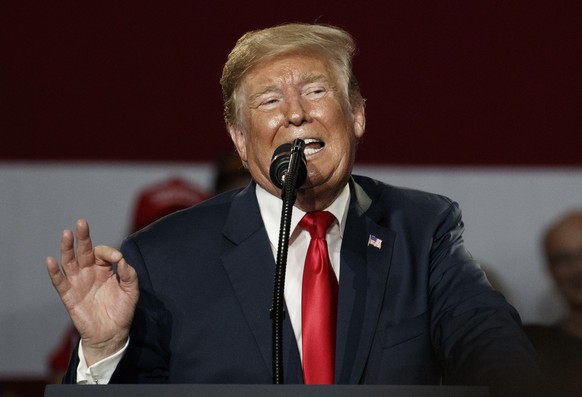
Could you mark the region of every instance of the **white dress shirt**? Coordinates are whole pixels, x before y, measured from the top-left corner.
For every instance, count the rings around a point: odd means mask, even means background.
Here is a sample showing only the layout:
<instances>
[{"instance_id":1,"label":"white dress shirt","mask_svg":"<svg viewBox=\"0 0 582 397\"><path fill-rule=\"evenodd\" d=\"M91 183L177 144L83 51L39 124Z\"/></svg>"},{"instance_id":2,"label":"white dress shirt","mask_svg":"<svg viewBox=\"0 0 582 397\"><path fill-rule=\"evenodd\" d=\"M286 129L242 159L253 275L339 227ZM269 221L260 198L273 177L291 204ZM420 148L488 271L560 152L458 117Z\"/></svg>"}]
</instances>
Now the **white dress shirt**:
<instances>
[{"instance_id":1,"label":"white dress shirt","mask_svg":"<svg viewBox=\"0 0 582 397\"><path fill-rule=\"evenodd\" d=\"M302 281L304 264L311 237L308 231L297 226L305 214L303 210L293 207L285 277L284 295L288 313L294 332L301 358L302 352L301 311ZM340 273L340 253L350 196L349 185L346 185L338 198L325 210L331 212L336 219L327 231L326 238L330 260L338 281ZM275 261L276 261L279 236L280 221L283 201L269 193L257 185L256 192L263 221L269 238Z\"/></svg>"},{"instance_id":2,"label":"white dress shirt","mask_svg":"<svg viewBox=\"0 0 582 397\"><path fill-rule=\"evenodd\" d=\"M301 292L304 263L310 240L309 231L296 227L306 212L294 207L292 213L285 279L284 297L290 319L301 358L302 358L301 308ZM347 215L350 195L349 184L346 185L336 200L325 210L331 212L336 218L326 233L330 261L339 282L340 268L340 252ZM129 339L125 346L115 354L87 367L81 343L79 347L79 364L77 368L77 384L107 384L126 350L129 343ZM256 194L261 214L270 243L275 262L276 261L279 236L280 221L282 209L282 199L272 195L256 184Z\"/></svg>"}]
</instances>

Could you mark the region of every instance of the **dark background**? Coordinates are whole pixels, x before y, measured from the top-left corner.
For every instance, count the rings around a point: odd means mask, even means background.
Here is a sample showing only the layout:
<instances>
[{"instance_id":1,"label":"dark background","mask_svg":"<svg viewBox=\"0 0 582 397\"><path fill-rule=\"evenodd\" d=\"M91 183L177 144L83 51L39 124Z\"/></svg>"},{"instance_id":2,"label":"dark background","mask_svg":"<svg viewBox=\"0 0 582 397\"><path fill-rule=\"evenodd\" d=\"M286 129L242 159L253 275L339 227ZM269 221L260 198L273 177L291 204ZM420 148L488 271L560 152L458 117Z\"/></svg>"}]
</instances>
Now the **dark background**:
<instances>
[{"instance_id":1,"label":"dark background","mask_svg":"<svg viewBox=\"0 0 582 397\"><path fill-rule=\"evenodd\" d=\"M232 148L222 120L222 101L219 80L224 60L238 37L245 31L293 21L331 23L345 28L354 35L360 47L354 66L367 103L367 133L361 145L357 162L400 165L505 166L582 166L581 91L582 15L579 1L395 1L383 0L351 2L303 0L289 2L245 1L31 1L3 0L0 6L0 161L67 161L196 162L213 160L221 153Z\"/></svg>"}]
</instances>

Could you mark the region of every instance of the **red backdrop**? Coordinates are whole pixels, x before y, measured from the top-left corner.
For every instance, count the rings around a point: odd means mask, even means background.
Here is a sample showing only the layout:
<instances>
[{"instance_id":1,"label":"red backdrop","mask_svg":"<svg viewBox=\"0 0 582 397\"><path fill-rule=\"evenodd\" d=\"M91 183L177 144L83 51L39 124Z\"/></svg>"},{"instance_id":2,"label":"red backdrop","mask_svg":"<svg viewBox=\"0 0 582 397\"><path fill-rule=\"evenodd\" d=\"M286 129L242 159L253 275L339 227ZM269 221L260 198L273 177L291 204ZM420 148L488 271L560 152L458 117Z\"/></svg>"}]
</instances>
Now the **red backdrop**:
<instances>
[{"instance_id":1,"label":"red backdrop","mask_svg":"<svg viewBox=\"0 0 582 397\"><path fill-rule=\"evenodd\" d=\"M210 2L111 1L89 2L4 0L0 6L0 160L181 161L211 161L231 146L222 121L222 99L218 81L228 52L242 32L287 21L315 21L340 25L354 34L360 46L354 65L368 104L367 134L360 147L359 162L404 165L582 165L581 79L582 17L578 1L388 1L339 2L334 0L279 2L214 1Z\"/></svg>"}]
</instances>

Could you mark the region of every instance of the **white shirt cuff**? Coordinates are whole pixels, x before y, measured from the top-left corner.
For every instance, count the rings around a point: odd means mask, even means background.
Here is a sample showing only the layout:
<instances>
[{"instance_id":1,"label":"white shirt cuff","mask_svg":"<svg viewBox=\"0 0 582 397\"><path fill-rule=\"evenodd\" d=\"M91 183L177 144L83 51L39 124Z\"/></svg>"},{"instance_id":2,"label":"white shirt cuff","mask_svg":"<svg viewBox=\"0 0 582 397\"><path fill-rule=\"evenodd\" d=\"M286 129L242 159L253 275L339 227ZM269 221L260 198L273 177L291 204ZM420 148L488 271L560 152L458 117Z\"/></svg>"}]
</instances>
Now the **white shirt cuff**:
<instances>
[{"instance_id":1,"label":"white shirt cuff","mask_svg":"<svg viewBox=\"0 0 582 397\"><path fill-rule=\"evenodd\" d=\"M78 354L79 360L79 364L77 368L77 384L108 384L112 375L127 349L129 342L129 337L128 340L123 348L114 354L99 361L87 368L87 366L82 347L82 341L79 345Z\"/></svg>"}]
</instances>

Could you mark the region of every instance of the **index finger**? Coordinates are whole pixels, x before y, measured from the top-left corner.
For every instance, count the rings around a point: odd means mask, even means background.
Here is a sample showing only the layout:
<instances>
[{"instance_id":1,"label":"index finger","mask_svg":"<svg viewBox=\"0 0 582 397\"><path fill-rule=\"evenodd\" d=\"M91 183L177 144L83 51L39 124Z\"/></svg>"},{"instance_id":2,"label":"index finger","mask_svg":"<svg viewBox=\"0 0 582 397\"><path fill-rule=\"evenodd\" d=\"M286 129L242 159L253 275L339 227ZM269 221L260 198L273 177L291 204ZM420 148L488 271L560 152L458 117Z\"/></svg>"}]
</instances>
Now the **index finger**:
<instances>
[{"instance_id":1,"label":"index finger","mask_svg":"<svg viewBox=\"0 0 582 397\"><path fill-rule=\"evenodd\" d=\"M96 263L99 262L109 264L117 263L121 260L123 256L121 252L114 248L109 246L99 245L101 246L96 246L94 251L95 255Z\"/></svg>"}]
</instances>

